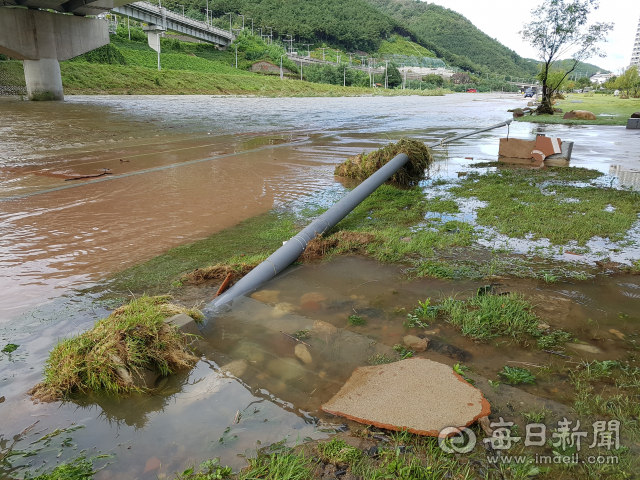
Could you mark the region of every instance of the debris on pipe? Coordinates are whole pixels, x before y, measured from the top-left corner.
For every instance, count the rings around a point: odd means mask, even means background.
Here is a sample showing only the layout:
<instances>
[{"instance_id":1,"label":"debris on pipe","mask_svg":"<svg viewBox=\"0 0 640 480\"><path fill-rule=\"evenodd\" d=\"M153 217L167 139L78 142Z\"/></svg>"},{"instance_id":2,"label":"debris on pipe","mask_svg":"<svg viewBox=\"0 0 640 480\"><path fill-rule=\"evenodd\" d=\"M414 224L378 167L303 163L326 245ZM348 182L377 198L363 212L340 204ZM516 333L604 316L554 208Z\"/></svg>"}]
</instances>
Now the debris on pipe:
<instances>
[{"instance_id":1,"label":"debris on pipe","mask_svg":"<svg viewBox=\"0 0 640 480\"><path fill-rule=\"evenodd\" d=\"M333 206L317 218L309 225L285 243L269 257L236 283L224 293L210 302L204 309L205 314L214 314L218 308L230 302L237 297L255 289L285 269L299 257L305 250L308 242L330 230L380 186L390 178L409 161L409 157L404 153L400 153L361 183ZM468 133L441 140L428 146L432 148L480 133L504 126L508 126L512 120L504 122Z\"/></svg>"},{"instance_id":2,"label":"debris on pipe","mask_svg":"<svg viewBox=\"0 0 640 480\"><path fill-rule=\"evenodd\" d=\"M229 272L227 276L219 288L217 292L215 297L217 297L221 295L224 291L226 291L233 277L233 272Z\"/></svg>"}]
</instances>

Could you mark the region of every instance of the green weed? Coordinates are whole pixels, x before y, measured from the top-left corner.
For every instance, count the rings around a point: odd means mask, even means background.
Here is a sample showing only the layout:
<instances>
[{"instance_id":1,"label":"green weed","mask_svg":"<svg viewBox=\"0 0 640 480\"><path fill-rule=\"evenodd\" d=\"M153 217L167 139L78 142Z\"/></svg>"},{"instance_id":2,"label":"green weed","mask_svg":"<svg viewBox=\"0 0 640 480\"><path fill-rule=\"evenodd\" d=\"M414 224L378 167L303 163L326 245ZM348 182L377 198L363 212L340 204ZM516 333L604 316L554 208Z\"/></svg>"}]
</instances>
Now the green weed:
<instances>
[{"instance_id":1,"label":"green weed","mask_svg":"<svg viewBox=\"0 0 640 480\"><path fill-rule=\"evenodd\" d=\"M504 370L498 373L501 377L505 379L505 383L512 385L525 384L534 384L536 379L534 374L527 369L519 367L514 367L504 366Z\"/></svg>"},{"instance_id":2,"label":"green weed","mask_svg":"<svg viewBox=\"0 0 640 480\"><path fill-rule=\"evenodd\" d=\"M334 437L331 441L318 444L318 451L321 457L325 461L340 464L352 464L358 461L361 457L362 453L358 448L348 445L344 440Z\"/></svg>"},{"instance_id":3,"label":"green weed","mask_svg":"<svg viewBox=\"0 0 640 480\"><path fill-rule=\"evenodd\" d=\"M561 330L557 330L542 336L537 339L537 344L538 348L543 349L547 349L555 347L563 343L568 342L572 338L570 333Z\"/></svg>"},{"instance_id":4,"label":"green weed","mask_svg":"<svg viewBox=\"0 0 640 480\"><path fill-rule=\"evenodd\" d=\"M4 353L9 354L14 352L19 346L19 345L11 343L10 343L6 345L0 351L0 353Z\"/></svg>"},{"instance_id":5,"label":"green weed","mask_svg":"<svg viewBox=\"0 0 640 480\"><path fill-rule=\"evenodd\" d=\"M440 311L448 316L447 321L461 330L462 334L478 340L486 340L500 336L509 336L517 339L526 334L537 336L540 332L536 329L540 319L532 313L532 305L524 299L523 295L516 293L500 296L491 295L475 296L465 301L452 298L445 299L440 305Z\"/></svg>"},{"instance_id":6,"label":"green weed","mask_svg":"<svg viewBox=\"0 0 640 480\"><path fill-rule=\"evenodd\" d=\"M275 453L270 455L260 454L255 458L248 459L249 466L238 475L238 480L256 480L260 479L271 480L307 480L312 478L312 472L313 466L311 458L307 458L302 454L289 453Z\"/></svg>"},{"instance_id":7,"label":"green weed","mask_svg":"<svg viewBox=\"0 0 640 480\"><path fill-rule=\"evenodd\" d=\"M406 347L400 344L398 344L393 346L393 349L399 354L401 359L404 359L411 358L414 354L416 352L406 349Z\"/></svg>"},{"instance_id":8,"label":"green weed","mask_svg":"<svg viewBox=\"0 0 640 480\"><path fill-rule=\"evenodd\" d=\"M181 474L177 474L177 480L220 480L229 478L232 473L232 467L222 467L218 458L214 458L206 461L200 464L197 471L194 466L184 470Z\"/></svg>"},{"instance_id":9,"label":"green weed","mask_svg":"<svg viewBox=\"0 0 640 480\"><path fill-rule=\"evenodd\" d=\"M90 480L96 472L94 471L92 462L83 455L82 455L77 458L69 462L65 462L57 466L49 473L43 473L34 477L27 471L24 477L25 480Z\"/></svg>"},{"instance_id":10,"label":"green weed","mask_svg":"<svg viewBox=\"0 0 640 480\"><path fill-rule=\"evenodd\" d=\"M358 326L366 324L366 320L364 319L360 316L354 315L352 315L348 317L348 324L354 326Z\"/></svg>"}]
</instances>

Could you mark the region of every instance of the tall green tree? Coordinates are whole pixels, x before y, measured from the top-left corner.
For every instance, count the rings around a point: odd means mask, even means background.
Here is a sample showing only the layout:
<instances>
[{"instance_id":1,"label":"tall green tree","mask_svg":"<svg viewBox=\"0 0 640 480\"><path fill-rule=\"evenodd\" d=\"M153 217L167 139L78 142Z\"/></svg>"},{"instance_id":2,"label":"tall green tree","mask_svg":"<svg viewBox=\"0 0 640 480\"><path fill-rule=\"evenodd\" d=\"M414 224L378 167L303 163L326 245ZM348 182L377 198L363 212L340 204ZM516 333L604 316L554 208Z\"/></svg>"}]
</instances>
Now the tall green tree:
<instances>
[{"instance_id":1,"label":"tall green tree","mask_svg":"<svg viewBox=\"0 0 640 480\"><path fill-rule=\"evenodd\" d=\"M594 56L605 57L604 53L597 44L606 40L606 36L613 28L613 24L604 22L588 23L588 17L592 10L597 10L599 6L599 0L543 0L543 3L531 12L533 19L530 23L526 24L520 34L522 38L533 46L537 52L540 63L540 69L539 78L542 83L542 101L537 110L537 114L549 114L553 115L552 96L580 63ZM558 60L570 54L573 60L568 67L561 64ZM565 75L554 75L552 71L561 69Z\"/></svg>"},{"instance_id":2,"label":"tall green tree","mask_svg":"<svg viewBox=\"0 0 640 480\"><path fill-rule=\"evenodd\" d=\"M637 66L632 66L616 79L615 87L624 92L626 92L627 97L632 91L635 96L640 88L640 77Z\"/></svg>"}]
</instances>

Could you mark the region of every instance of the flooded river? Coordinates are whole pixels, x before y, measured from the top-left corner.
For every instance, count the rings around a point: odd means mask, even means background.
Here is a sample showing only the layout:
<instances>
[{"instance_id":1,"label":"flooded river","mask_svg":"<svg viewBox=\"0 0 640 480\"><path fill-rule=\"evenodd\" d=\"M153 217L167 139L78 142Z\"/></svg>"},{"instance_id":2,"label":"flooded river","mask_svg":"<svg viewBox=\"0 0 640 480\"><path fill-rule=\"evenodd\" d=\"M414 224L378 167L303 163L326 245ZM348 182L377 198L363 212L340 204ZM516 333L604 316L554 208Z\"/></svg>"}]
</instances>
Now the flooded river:
<instances>
[{"instance_id":1,"label":"flooded river","mask_svg":"<svg viewBox=\"0 0 640 480\"><path fill-rule=\"evenodd\" d=\"M9 438L37 420L38 438L59 428L85 427L56 436L37 458L55 461L77 455L72 445L116 455L97 478L155 478L185 468L190 462L220 456L223 464L241 467L245 460L238 456L287 437L290 443L327 436L333 422L317 410L368 357L388 350L391 341L402 336L402 325L392 313L433 295L475 292L476 282L447 283L437 280L405 281L400 269L353 257L314 266L305 266L272 282L206 328L200 349L204 360L188 375L171 377L159 395L123 399L87 398L68 404L32 404L25 392L39 380L47 353L58 338L81 332L109 313L109 307L89 294L75 295L77 288L93 286L113 273L155 257L170 248L201 239L248 218L312 194L341 187L332 174L334 166L344 158L405 136L430 141L509 119L508 109L524 105L520 96L459 94L442 97L344 98L90 97L72 97L60 104L0 100L0 346L12 341L21 347L12 354L0 356L0 435ZM620 277L595 284L538 287L526 282L512 282L502 287L557 299L551 302L569 318L566 329L585 339L607 336L601 350L615 356L621 347L609 333L619 315L637 316L640 282L637 277ZM597 168L628 187L640 187L640 155L635 132L618 127L542 125L514 123L508 134L523 139L540 132L575 141L572 165ZM451 364L472 359L476 372L494 376L502 365L492 361L501 346L477 345L454 334L446 325L435 325L431 334L442 347L429 350L429 358ZM503 128L436 149L439 170L454 176L466 159L495 160ZM312 365L302 365L294 355L294 343L279 332L307 329L312 332ZM367 315L368 327L344 327L351 310ZM502 351L500 360L524 361ZM537 395L553 395L542 387ZM233 423L240 410L241 422Z\"/></svg>"}]
</instances>

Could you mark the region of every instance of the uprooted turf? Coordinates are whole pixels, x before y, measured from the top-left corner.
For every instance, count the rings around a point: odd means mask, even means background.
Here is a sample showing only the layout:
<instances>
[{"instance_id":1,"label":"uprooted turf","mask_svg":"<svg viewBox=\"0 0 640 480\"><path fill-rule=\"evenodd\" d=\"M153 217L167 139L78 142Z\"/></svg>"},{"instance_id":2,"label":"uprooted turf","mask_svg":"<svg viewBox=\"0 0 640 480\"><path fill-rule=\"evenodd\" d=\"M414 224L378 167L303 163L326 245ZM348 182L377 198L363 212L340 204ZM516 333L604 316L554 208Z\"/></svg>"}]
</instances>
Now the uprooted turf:
<instances>
[{"instance_id":1,"label":"uprooted turf","mask_svg":"<svg viewBox=\"0 0 640 480\"><path fill-rule=\"evenodd\" d=\"M97 322L93 328L74 337L59 341L50 354L44 368L45 379L29 392L38 401L55 401L76 392L102 392L113 394L139 392L145 389L123 379L117 372L123 368L133 375L145 368L153 369L166 376L180 369L191 367L198 360L187 348L187 337L175 326L164 323L165 318L184 312L196 320L201 318L200 312L169 303L169 296L142 296L117 309L107 318Z\"/></svg>"},{"instance_id":2,"label":"uprooted turf","mask_svg":"<svg viewBox=\"0 0 640 480\"><path fill-rule=\"evenodd\" d=\"M408 155L410 161L391 177L392 182L401 185L414 185L425 178L426 171L433 162L431 154L426 146L420 141L404 138L397 142L389 144L373 152L359 154L349 158L335 168L334 175L362 180L368 178L400 153L404 153Z\"/></svg>"}]
</instances>

